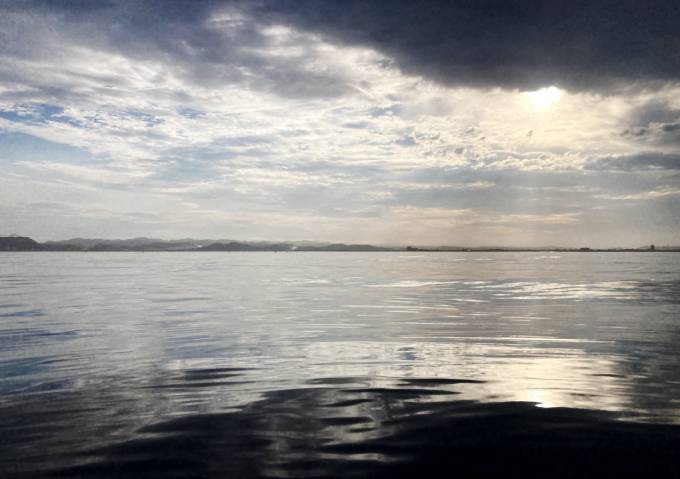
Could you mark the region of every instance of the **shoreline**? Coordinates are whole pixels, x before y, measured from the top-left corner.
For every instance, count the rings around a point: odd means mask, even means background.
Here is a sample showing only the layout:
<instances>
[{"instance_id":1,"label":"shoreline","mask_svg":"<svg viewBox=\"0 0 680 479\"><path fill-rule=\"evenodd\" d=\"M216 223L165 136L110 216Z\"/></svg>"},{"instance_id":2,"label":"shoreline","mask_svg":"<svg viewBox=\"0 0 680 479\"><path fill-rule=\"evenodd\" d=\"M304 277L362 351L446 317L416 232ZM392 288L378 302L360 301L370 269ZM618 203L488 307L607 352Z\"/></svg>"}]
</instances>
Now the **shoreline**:
<instances>
[{"instance_id":1,"label":"shoreline","mask_svg":"<svg viewBox=\"0 0 680 479\"><path fill-rule=\"evenodd\" d=\"M193 252L210 253L680 253L680 249L643 250L639 249L592 249L585 251L561 249L557 250L507 249L480 249L458 250L436 250L432 249L412 250L395 249L391 250L309 250L305 249L277 250L272 249L250 250L209 250L198 248L187 250L166 250L160 249L156 250L130 249L90 250L56 249L32 250L0 250L0 253L49 253L53 252L84 253L116 253L125 252L130 253L134 252L141 253L189 253Z\"/></svg>"}]
</instances>

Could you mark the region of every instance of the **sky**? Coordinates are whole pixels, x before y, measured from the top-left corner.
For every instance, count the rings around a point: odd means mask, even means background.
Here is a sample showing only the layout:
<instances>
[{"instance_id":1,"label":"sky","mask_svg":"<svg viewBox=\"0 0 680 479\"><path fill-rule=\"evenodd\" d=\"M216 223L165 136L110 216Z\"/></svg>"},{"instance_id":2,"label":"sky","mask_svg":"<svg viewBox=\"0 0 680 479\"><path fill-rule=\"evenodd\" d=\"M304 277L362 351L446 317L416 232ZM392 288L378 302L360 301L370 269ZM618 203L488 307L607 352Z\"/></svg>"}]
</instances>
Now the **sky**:
<instances>
[{"instance_id":1,"label":"sky","mask_svg":"<svg viewBox=\"0 0 680 479\"><path fill-rule=\"evenodd\" d=\"M0 234L21 234L40 240L86 237L226 238L241 240L309 240L408 245L629 247L680 244L680 13L680 3L673 1L384 1L170 1L0 1Z\"/></svg>"}]
</instances>

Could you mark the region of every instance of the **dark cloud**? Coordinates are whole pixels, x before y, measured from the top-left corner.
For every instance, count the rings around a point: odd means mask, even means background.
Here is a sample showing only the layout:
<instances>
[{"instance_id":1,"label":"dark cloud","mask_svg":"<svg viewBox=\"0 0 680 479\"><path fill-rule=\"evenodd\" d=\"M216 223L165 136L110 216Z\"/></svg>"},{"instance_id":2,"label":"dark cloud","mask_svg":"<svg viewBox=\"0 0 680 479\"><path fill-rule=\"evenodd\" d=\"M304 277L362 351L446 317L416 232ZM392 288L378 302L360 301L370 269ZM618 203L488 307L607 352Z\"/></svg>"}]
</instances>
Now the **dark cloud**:
<instances>
[{"instance_id":1,"label":"dark cloud","mask_svg":"<svg viewBox=\"0 0 680 479\"><path fill-rule=\"evenodd\" d=\"M653 123L668 123L680 118L680 110L669 108L666 103L657 100L648 102L641 106L634 109L630 115L633 126L642 127L646 127Z\"/></svg>"},{"instance_id":2,"label":"dark cloud","mask_svg":"<svg viewBox=\"0 0 680 479\"><path fill-rule=\"evenodd\" d=\"M130 55L168 59L183 63L195 80L207 85L228 81L251 81L256 88L271 90L290 97L335 96L348 90L342 79L303 68L304 59L262 59L249 48L266 47L268 41L257 28L262 25L288 24L300 30L317 33L337 42L372 47L392 57L403 71L418 74L447 85L517 88L527 91L551 84L573 90L604 90L639 83L680 81L680 2L659 0L579 1L553 0L460 0L447 2L399 0L389 1L346 0L338 3L314 0L264 0L260 2L197 0L76 2L63 0L0 2L0 11L38 16L52 16L91 45L121 50ZM28 26L15 21L2 27L0 50L25 53L40 47L39 42L22 40L21 32ZM238 12L244 18L230 22L228 33L215 28L207 21L218 11ZM245 66L254 76L242 73Z\"/></svg>"},{"instance_id":3,"label":"dark cloud","mask_svg":"<svg viewBox=\"0 0 680 479\"><path fill-rule=\"evenodd\" d=\"M336 73L318 70L309 65L314 56L303 40L294 36L288 41L300 51L295 55L278 56L271 54L272 39L261 30L270 23L259 21L234 2L198 0L194 1L126 1L90 2L48 1L4 2L0 0L0 55L25 59L39 59L61 54L59 47L74 43L102 52L114 52L139 61L153 61L172 65L193 85L214 88L228 84L235 84L292 98L313 98L336 97L352 90L347 81ZM55 84L34 80L31 84L50 98L64 98L72 94L67 87L61 91ZM107 78L97 73L93 78L114 88L119 86L120 78ZM24 80L20 73L3 72L3 80L20 82ZM35 90L27 93L28 97L37 95Z\"/></svg>"},{"instance_id":4,"label":"dark cloud","mask_svg":"<svg viewBox=\"0 0 680 479\"><path fill-rule=\"evenodd\" d=\"M676 145L680 147L680 110L670 108L666 103L659 101L651 101L633 110L630 115L630 126L622 131L622 136L649 143L656 143L660 145Z\"/></svg>"},{"instance_id":5,"label":"dark cloud","mask_svg":"<svg viewBox=\"0 0 680 479\"><path fill-rule=\"evenodd\" d=\"M661 126L661 129L666 132L672 132L680 130L680 123L674 123L670 124L665 124Z\"/></svg>"},{"instance_id":6,"label":"dark cloud","mask_svg":"<svg viewBox=\"0 0 680 479\"><path fill-rule=\"evenodd\" d=\"M260 17L321 33L343 42L373 47L393 57L402 70L423 75L448 85L519 88L529 90L548 85L555 85L573 90L604 90L637 82L680 80L680 56L676 54L680 46L680 3L672 1L619 1L499 0L417 1L407 0L381 1L350 0L339 2L325 2L313 0L271 0L258 7Z\"/></svg>"},{"instance_id":7,"label":"dark cloud","mask_svg":"<svg viewBox=\"0 0 680 479\"><path fill-rule=\"evenodd\" d=\"M653 170L680 170L680 154L668 154L657 152L646 152L644 153L616 156L609 156L592 159L586 163L585 168L589 170L622 171Z\"/></svg>"}]
</instances>

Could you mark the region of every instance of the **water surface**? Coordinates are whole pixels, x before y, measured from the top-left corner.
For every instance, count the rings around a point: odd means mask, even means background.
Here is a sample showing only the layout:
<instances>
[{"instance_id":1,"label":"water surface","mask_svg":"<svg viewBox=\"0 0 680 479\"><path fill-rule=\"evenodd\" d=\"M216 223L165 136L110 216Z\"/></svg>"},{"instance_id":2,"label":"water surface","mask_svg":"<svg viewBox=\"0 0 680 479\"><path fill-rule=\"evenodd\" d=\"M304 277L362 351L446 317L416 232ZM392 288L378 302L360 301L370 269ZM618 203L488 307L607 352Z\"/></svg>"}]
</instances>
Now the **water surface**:
<instances>
[{"instance_id":1,"label":"water surface","mask_svg":"<svg viewBox=\"0 0 680 479\"><path fill-rule=\"evenodd\" d=\"M674 470L680 413L680 253L191 253L0 253L0 470L19 476L57 475L72 477L186 477L382 475L458 459L458 472L485 474L511 457L516 470L546 471L535 455L549 458L565 476L574 467L573 454L591 454L590 461L631 472L625 451L636 450L642 465ZM496 461L478 460L482 450Z\"/></svg>"}]
</instances>

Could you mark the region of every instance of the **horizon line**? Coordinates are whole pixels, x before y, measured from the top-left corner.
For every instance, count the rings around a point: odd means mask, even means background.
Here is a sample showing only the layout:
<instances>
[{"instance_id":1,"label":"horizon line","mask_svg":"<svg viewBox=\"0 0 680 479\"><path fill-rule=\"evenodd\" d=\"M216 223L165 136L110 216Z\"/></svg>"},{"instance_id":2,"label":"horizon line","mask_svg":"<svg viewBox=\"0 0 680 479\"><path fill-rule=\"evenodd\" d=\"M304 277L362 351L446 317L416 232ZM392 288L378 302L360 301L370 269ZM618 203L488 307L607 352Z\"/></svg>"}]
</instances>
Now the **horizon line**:
<instances>
[{"instance_id":1,"label":"horizon line","mask_svg":"<svg viewBox=\"0 0 680 479\"><path fill-rule=\"evenodd\" d=\"M227 245L231 243L249 245L263 243L271 245L282 244L289 245L297 248L298 243L312 243L317 245L304 247L352 246L356 247L360 246L372 248L383 248L389 250L438 251L450 249L457 250L507 250L548 251L569 250L573 251L586 250L596 251L611 250L630 250L647 251L661 249L680 249L680 245L657 245L653 243L635 246L592 246L585 244L576 246L554 245L526 246L512 246L499 244L493 245L437 244L418 244L414 243L408 244L355 242L318 240L286 240L244 239L221 238L217 239L209 238L197 238L187 237L171 239L140 236L125 238L107 238L78 236L65 239L53 239L38 241L29 236L17 234L4 235L0 234L0 238L27 238L41 245L52 243L66 243L74 241L126 242L138 240L144 240L156 242L171 243L186 241L194 241L210 244L202 245L196 245L195 249L200 249L210 245Z\"/></svg>"}]
</instances>

